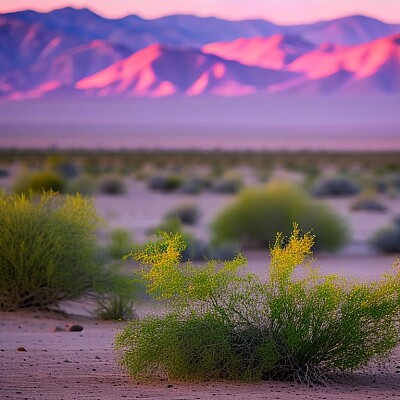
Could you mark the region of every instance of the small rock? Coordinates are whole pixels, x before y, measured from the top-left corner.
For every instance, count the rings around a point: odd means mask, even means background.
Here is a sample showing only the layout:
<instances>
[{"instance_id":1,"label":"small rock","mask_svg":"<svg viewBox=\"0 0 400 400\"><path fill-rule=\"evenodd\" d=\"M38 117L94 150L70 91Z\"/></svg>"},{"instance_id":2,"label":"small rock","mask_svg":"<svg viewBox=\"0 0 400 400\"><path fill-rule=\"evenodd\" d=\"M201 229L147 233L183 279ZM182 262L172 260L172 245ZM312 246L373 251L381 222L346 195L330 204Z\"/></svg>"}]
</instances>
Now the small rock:
<instances>
[{"instance_id":1,"label":"small rock","mask_svg":"<svg viewBox=\"0 0 400 400\"><path fill-rule=\"evenodd\" d=\"M17 348L17 351L24 352L28 351L25 349L26 348L21 346Z\"/></svg>"},{"instance_id":2,"label":"small rock","mask_svg":"<svg viewBox=\"0 0 400 400\"><path fill-rule=\"evenodd\" d=\"M67 331L72 332L80 332L84 330L83 326L74 324L72 325L66 325L66 327Z\"/></svg>"},{"instance_id":3,"label":"small rock","mask_svg":"<svg viewBox=\"0 0 400 400\"><path fill-rule=\"evenodd\" d=\"M167 387L168 388L172 388L174 386L172 384L168 384Z\"/></svg>"},{"instance_id":4,"label":"small rock","mask_svg":"<svg viewBox=\"0 0 400 400\"><path fill-rule=\"evenodd\" d=\"M62 328L63 327L58 326L54 326L51 330L51 332L63 332L66 330Z\"/></svg>"}]
</instances>

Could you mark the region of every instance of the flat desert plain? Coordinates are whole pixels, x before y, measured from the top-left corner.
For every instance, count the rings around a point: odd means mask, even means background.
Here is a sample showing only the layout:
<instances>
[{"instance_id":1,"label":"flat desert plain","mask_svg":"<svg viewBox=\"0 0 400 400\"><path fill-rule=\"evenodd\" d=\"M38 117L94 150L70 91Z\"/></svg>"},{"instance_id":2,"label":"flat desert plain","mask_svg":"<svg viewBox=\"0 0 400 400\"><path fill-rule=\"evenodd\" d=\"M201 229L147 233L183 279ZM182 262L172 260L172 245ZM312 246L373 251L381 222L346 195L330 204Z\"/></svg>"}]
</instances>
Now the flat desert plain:
<instances>
[{"instance_id":1,"label":"flat desert plain","mask_svg":"<svg viewBox=\"0 0 400 400\"><path fill-rule=\"evenodd\" d=\"M124 325L120 322L103 322L90 317L87 312L88 304L79 302L72 304L64 304L62 308L70 314L34 312L18 312L0 313L0 399L52 400L57 399L181 399L301 399L400 399L400 347L394 351L385 366L374 364L361 371L356 371L352 374L332 376L332 382L328 387L299 385L295 383L263 382L251 384L236 382L185 383L162 380L140 383L129 377L119 366L118 357L113 345L115 335ZM179 202L190 201L197 203L202 213L200 223L191 229L200 238L207 238L209 225L215 215L232 200L232 196L206 193L195 196L177 193L168 195L150 191L144 183L130 179L127 193L115 196L95 195L94 202L99 214L108 222L105 231L118 227L130 229L137 241L145 240L147 229L158 224L168 210ZM389 211L382 213L350 212L351 199L328 200L349 222L352 233L352 242L338 254L318 254L316 262L324 272L337 272L370 280L376 279L389 268L395 257L376 254L367 246L367 240L375 230L389 222L393 216L400 213L399 199L384 198ZM267 252L248 252L248 270L260 274L266 274L268 262ZM137 304L137 315L143 316L153 311L153 303L142 303ZM83 326L83 332L54 331L57 326L64 329L67 324L78 324ZM131 274L132 265L127 263L125 270ZM19 347L27 351L18 351Z\"/></svg>"}]
</instances>

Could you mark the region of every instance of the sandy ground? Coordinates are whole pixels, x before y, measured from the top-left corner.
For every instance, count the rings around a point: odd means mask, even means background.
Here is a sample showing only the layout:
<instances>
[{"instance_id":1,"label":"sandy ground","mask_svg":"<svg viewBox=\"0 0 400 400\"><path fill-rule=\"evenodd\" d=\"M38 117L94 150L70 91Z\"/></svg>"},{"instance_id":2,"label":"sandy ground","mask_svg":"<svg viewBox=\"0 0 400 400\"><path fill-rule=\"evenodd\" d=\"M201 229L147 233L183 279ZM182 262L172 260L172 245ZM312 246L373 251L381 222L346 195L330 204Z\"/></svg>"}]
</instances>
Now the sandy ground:
<instances>
[{"instance_id":1,"label":"sandy ground","mask_svg":"<svg viewBox=\"0 0 400 400\"><path fill-rule=\"evenodd\" d=\"M400 399L400 348L396 349L387 368L372 367L365 371L355 373L350 376L333 377L333 383L328 387L316 386L310 387L291 383L269 382L250 384L223 382L194 384L159 381L145 384L136 382L125 374L120 368L113 347L115 333L122 328L120 324L95 321L81 317L71 317L67 319L59 315L50 315L35 313L0 313L0 399L27 399L31 400L76 399L193 399L299 399ZM52 332L52 327L77 323L85 327L82 332ZM26 352L17 351L17 347L24 347Z\"/></svg>"}]
</instances>

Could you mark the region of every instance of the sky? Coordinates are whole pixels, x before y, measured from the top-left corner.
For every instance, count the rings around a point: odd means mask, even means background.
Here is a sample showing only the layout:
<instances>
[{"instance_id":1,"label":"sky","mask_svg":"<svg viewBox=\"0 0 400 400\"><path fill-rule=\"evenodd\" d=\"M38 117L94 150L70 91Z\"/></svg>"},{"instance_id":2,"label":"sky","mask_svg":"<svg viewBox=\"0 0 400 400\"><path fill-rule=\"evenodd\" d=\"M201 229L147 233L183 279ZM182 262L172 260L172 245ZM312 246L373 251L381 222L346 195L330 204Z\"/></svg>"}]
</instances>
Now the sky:
<instances>
[{"instance_id":1,"label":"sky","mask_svg":"<svg viewBox=\"0 0 400 400\"><path fill-rule=\"evenodd\" d=\"M400 23L400 0L0 0L0 12L7 12L25 9L34 9L40 11L48 11L52 9L68 6L79 8L87 7L100 14L107 17L119 17L131 14L137 14L143 17L152 18L172 14L193 14L203 16L215 16L229 19L262 18L278 23L287 24L320 20L333 18L351 14L362 14L375 17L387 22L395 22Z\"/></svg>"}]
</instances>

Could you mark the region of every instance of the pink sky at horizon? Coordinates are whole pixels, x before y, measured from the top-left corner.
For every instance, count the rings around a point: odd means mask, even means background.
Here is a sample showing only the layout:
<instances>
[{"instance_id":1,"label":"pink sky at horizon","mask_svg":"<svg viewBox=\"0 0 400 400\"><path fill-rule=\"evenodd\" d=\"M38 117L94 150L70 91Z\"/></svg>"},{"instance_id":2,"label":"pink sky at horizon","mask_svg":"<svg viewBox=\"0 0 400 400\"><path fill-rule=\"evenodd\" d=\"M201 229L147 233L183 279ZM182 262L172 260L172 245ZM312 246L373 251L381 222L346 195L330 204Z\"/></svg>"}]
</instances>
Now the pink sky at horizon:
<instances>
[{"instance_id":1,"label":"pink sky at horizon","mask_svg":"<svg viewBox=\"0 0 400 400\"><path fill-rule=\"evenodd\" d=\"M40 6L36 0L0 0L0 13L8 12L26 9L33 9L42 12L67 6L72 6L78 8L86 7L101 15L108 17L119 17L131 14L136 14L148 18L152 18L172 14L193 14L201 16L215 16L230 19L259 18L270 20L277 23L298 23L329 19L352 14L362 14L380 19L386 22L400 23L400 0L268 0L143 0L139 1L125 0L116 0L112 1L106 0L40 0Z\"/></svg>"}]
</instances>

